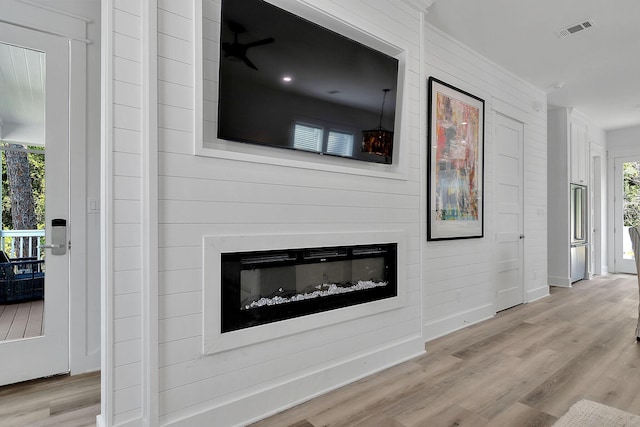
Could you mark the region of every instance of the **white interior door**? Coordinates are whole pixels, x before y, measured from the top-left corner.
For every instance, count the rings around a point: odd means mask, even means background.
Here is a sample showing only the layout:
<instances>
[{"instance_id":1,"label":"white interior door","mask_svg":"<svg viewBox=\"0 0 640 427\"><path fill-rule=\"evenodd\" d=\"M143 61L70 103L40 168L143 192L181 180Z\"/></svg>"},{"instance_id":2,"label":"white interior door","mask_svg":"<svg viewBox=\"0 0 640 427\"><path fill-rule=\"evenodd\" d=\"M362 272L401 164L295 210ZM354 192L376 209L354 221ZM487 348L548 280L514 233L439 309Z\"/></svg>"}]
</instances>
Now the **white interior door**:
<instances>
[{"instance_id":1,"label":"white interior door","mask_svg":"<svg viewBox=\"0 0 640 427\"><path fill-rule=\"evenodd\" d=\"M627 174L633 182L634 171L640 169L640 156L616 158L614 166L614 247L614 272L636 274L635 260L628 229L630 225L629 220L634 224L631 225L639 225L636 218L638 215L632 213L638 210L640 203L634 195L630 194L625 197L625 169L627 170ZM625 205L631 211L628 215L629 219L625 220Z\"/></svg>"},{"instance_id":2,"label":"white interior door","mask_svg":"<svg viewBox=\"0 0 640 427\"><path fill-rule=\"evenodd\" d=\"M0 342L0 385L62 373L69 371L69 267L68 232L64 233L58 226L54 231L52 225L69 218L69 44L63 39L12 25L0 23L0 44L40 52L40 63L43 69L41 80L44 91L44 129L40 130L42 137L39 146L44 144L46 152L45 240L49 245L55 243L61 246L54 249L45 249L44 308L42 314L42 329L40 335L22 339L7 339ZM19 132L9 132L18 128L4 121L1 137L6 142L22 143ZM8 99L6 80L3 103L16 102ZM14 57L14 65L19 69L20 59L19 54ZM52 234L56 234L59 238L54 243ZM0 98L4 92L0 86Z\"/></svg>"},{"instance_id":3,"label":"white interior door","mask_svg":"<svg viewBox=\"0 0 640 427\"><path fill-rule=\"evenodd\" d=\"M523 217L522 213L523 199L523 140L524 128L522 123L497 113L495 115L494 135L496 151L496 178L495 195L497 208L496 219L496 258L497 269L496 292L496 312L515 306L524 302L523 265Z\"/></svg>"}]
</instances>

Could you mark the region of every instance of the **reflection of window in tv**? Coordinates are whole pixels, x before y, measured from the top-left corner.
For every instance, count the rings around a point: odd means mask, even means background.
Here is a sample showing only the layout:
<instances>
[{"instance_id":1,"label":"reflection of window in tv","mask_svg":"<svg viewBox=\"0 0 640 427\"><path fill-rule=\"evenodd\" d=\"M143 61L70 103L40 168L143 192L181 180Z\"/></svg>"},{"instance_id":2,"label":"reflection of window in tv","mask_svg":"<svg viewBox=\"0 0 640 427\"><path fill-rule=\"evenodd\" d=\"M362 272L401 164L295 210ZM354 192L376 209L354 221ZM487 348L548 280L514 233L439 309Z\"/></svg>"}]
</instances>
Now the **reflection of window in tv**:
<instances>
[{"instance_id":1,"label":"reflection of window in tv","mask_svg":"<svg viewBox=\"0 0 640 427\"><path fill-rule=\"evenodd\" d=\"M296 122L294 128L294 136L293 147L297 149L316 152L323 152L340 156L352 156L354 143L354 134L348 132L333 130L326 132L324 127L317 126Z\"/></svg>"},{"instance_id":2,"label":"reflection of window in tv","mask_svg":"<svg viewBox=\"0 0 640 427\"><path fill-rule=\"evenodd\" d=\"M298 123L296 122L294 132L294 148L304 150L318 152L322 150L323 130L321 127L315 127Z\"/></svg>"},{"instance_id":3,"label":"reflection of window in tv","mask_svg":"<svg viewBox=\"0 0 640 427\"><path fill-rule=\"evenodd\" d=\"M353 134L349 133L342 132L336 131L330 131L328 136L328 140L326 152L332 154L343 156L352 156L353 152L354 138Z\"/></svg>"}]
</instances>

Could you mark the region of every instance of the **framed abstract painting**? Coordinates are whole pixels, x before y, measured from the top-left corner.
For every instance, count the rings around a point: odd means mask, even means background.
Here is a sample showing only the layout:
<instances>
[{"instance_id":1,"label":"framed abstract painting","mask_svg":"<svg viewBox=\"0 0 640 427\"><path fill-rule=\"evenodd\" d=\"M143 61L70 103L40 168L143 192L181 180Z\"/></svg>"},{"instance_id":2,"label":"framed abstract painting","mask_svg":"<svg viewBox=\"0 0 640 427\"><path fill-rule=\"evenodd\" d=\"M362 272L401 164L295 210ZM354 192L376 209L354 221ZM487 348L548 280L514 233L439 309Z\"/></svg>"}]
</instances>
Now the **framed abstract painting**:
<instances>
[{"instance_id":1,"label":"framed abstract painting","mask_svg":"<svg viewBox=\"0 0 640 427\"><path fill-rule=\"evenodd\" d=\"M484 227L483 217L484 115L484 100L430 76L428 87L428 159L427 240L445 240L483 237Z\"/></svg>"}]
</instances>

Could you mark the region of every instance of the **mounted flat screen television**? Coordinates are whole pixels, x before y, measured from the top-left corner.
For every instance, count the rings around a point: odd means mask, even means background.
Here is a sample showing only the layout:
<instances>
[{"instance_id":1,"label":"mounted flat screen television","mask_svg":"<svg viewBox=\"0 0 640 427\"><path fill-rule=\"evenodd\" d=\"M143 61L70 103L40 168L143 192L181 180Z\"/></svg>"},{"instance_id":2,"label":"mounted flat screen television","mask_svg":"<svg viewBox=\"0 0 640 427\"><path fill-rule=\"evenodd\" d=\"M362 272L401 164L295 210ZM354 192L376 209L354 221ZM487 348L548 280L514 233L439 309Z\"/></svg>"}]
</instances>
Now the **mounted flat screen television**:
<instances>
[{"instance_id":1,"label":"mounted flat screen television","mask_svg":"<svg viewBox=\"0 0 640 427\"><path fill-rule=\"evenodd\" d=\"M222 0L218 97L218 138L232 141L336 156L376 163L391 164L398 93L399 62L397 58L365 45L261 0Z\"/></svg>"}]
</instances>

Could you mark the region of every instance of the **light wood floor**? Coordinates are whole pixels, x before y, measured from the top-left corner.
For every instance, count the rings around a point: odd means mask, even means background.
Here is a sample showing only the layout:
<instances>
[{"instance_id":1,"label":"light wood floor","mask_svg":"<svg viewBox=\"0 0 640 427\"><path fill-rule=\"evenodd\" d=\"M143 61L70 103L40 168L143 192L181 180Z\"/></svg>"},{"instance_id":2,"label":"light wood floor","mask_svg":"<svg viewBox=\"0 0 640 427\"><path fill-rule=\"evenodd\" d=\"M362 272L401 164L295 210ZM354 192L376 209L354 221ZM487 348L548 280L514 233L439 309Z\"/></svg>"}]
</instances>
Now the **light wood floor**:
<instances>
[{"instance_id":1,"label":"light wood floor","mask_svg":"<svg viewBox=\"0 0 640 427\"><path fill-rule=\"evenodd\" d=\"M635 275L613 275L589 281L578 282L572 289L552 288L550 297L499 313L495 318L427 343L427 354L341 388L257 423L252 427L283 426L299 427L342 426L380 427L443 426L550 426L578 400L588 399L640 415L640 344L636 344L634 334L638 310L638 287Z\"/></svg>"},{"instance_id":2,"label":"light wood floor","mask_svg":"<svg viewBox=\"0 0 640 427\"><path fill-rule=\"evenodd\" d=\"M10 340L34 337L42 335L43 325L43 320L44 300L39 300L35 301L15 304L0 305L0 341Z\"/></svg>"},{"instance_id":3,"label":"light wood floor","mask_svg":"<svg viewBox=\"0 0 640 427\"><path fill-rule=\"evenodd\" d=\"M57 426L72 427L96 426L96 417L100 412L100 372L73 376L63 375L38 380L28 381L12 385L0 387L0 426L7 427L27 426L32 427Z\"/></svg>"},{"instance_id":4,"label":"light wood floor","mask_svg":"<svg viewBox=\"0 0 640 427\"><path fill-rule=\"evenodd\" d=\"M429 353L329 393L255 424L254 427L295 427L346 426L353 427L470 426L549 427L576 401L585 398L640 415L640 344L636 344L634 335L638 303L638 288L635 276L613 275L578 283L571 289L552 288L550 297L502 312L492 319L427 343ZM57 377L0 387L0 426L94 426L100 400L100 374L88 374L71 377Z\"/></svg>"}]
</instances>

